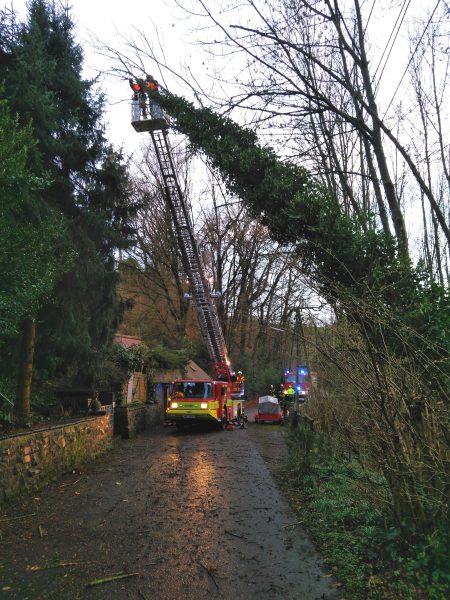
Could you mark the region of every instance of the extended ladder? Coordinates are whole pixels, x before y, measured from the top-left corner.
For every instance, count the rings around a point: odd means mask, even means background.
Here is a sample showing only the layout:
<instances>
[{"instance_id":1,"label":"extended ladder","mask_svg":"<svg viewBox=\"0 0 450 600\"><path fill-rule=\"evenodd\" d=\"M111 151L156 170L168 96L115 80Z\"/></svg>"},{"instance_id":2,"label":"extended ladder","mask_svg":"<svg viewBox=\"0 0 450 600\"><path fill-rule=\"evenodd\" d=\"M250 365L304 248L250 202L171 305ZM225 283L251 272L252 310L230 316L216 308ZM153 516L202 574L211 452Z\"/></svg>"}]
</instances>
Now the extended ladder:
<instances>
[{"instance_id":1,"label":"extended ladder","mask_svg":"<svg viewBox=\"0 0 450 600\"><path fill-rule=\"evenodd\" d=\"M211 298L209 288L202 266L189 215L177 177L173 161L167 130L168 125L157 104L151 104L142 119L142 98L132 105L132 123L135 129L140 132L146 131L150 133L163 179L166 199L167 204L171 214L181 254L183 266L190 283L191 292L197 312L201 332L215 371L215 378L229 380L230 371L225 341L220 324L216 307Z\"/></svg>"}]
</instances>

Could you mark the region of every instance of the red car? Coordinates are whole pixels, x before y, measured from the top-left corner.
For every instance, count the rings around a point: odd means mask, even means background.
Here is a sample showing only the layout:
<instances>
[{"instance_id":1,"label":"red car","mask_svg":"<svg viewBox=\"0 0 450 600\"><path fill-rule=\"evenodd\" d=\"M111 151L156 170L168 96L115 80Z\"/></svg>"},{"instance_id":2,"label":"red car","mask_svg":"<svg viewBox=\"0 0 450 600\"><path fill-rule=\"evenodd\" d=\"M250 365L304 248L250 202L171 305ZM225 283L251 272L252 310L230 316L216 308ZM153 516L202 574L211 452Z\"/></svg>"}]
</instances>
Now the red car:
<instances>
[{"instance_id":1,"label":"red car","mask_svg":"<svg viewBox=\"0 0 450 600\"><path fill-rule=\"evenodd\" d=\"M278 399L272 396L263 396L258 399L258 408L257 412L255 416L255 423L272 423L283 424L283 413L279 404Z\"/></svg>"}]
</instances>

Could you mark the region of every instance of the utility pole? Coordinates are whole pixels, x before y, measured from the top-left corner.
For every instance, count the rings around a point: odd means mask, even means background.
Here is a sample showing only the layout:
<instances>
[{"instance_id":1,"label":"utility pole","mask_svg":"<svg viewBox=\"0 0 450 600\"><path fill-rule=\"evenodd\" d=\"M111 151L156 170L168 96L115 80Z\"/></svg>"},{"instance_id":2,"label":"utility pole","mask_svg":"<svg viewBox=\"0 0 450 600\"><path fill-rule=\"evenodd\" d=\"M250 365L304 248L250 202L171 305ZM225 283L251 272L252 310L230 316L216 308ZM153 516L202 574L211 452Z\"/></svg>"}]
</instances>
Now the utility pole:
<instances>
[{"instance_id":1,"label":"utility pole","mask_svg":"<svg viewBox=\"0 0 450 600\"><path fill-rule=\"evenodd\" d=\"M294 430L298 428L299 420L298 412L299 406L298 386L296 382L295 388L294 401L294 407L291 422L291 429ZM298 369L296 366L297 376L296 378L298 382Z\"/></svg>"},{"instance_id":2,"label":"utility pole","mask_svg":"<svg viewBox=\"0 0 450 600\"><path fill-rule=\"evenodd\" d=\"M294 391L295 391L294 398L294 406L293 413L291 421L291 426L292 430L298 429L299 419L299 368L298 364L299 356L299 306L296 302L295 313L295 321L294 330L295 340L296 354L295 359L296 379Z\"/></svg>"}]
</instances>

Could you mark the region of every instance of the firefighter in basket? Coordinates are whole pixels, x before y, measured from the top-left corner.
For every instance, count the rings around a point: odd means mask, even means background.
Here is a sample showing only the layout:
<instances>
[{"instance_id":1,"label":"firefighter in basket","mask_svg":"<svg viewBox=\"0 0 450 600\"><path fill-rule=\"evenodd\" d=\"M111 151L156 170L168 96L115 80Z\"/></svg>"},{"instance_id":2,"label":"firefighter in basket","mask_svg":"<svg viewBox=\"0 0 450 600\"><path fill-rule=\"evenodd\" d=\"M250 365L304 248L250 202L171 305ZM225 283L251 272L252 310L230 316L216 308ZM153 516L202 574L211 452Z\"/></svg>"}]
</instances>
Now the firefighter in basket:
<instances>
[{"instance_id":1,"label":"firefighter in basket","mask_svg":"<svg viewBox=\"0 0 450 600\"><path fill-rule=\"evenodd\" d=\"M149 117L153 119L160 119L165 117L162 110L158 103L151 97L147 98L147 92L157 92L159 89L159 85L152 75L147 74L145 80L141 83L130 78L129 79L129 84L134 93L133 100L138 101L142 117L145 119ZM151 114L148 116L147 108Z\"/></svg>"}]
</instances>

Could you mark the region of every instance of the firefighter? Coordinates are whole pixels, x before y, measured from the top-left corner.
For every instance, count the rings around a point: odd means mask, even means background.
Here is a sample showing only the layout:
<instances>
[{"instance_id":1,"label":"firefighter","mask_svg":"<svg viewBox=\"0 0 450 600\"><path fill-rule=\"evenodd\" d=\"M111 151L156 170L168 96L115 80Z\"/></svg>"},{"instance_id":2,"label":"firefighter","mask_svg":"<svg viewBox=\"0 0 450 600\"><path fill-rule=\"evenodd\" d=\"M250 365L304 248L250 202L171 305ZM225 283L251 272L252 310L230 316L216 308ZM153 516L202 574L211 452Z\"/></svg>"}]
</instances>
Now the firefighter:
<instances>
[{"instance_id":1,"label":"firefighter","mask_svg":"<svg viewBox=\"0 0 450 600\"><path fill-rule=\"evenodd\" d=\"M147 90L152 91L157 91L159 88L157 81L154 79L152 75L147 74L146 77L145 82L145 86Z\"/></svg>"},{"instance_id":2,"label":"firefighter","mask_svg":"<svg viewBox=\"0 0 450 600\"><path fill-rule=\"evenodd\" d=\"M285 391L282 385L280 385L280 387L276 395L282 410L284 419L288 418L287 417L288 406L287 405L287 400L286 396Z\"/></svg>"},{"instance_id":3,"label":"firefighter","mask_svg":"<svg viewBox=\"0 0 450 600\"><path fill-rule=\"evenodd\" d=\"M142 91L140 85L136 82L134 82L132 78L129 78L129 84L131 88L135 94L136 95L135 99L138 99L138 94Z\"/></svg>"},{"instance_id":4,"label":"firefighter","mask_svg":"<svg viewBox=\"0 0 450 600\"><path fill-rule=\"evenodd\" d=\"M139 101L139 107L141 111L143 118L147 118L147 114L146 95L141 86L138 82L136 82L131 78L129 78L129 84L134 93L133 100Z\"/></svg>"},{"instance_id":5,"label":"firefighter","mask_svg":"<svg viewBox=\"0 0 450 600\"><path fill-rule=\"evenodd\" d=\"M286 400L289 405L292 405L294 400L295 395L295 391L293 387L289 387L286 391Z\"/></svg>"},{"instance_id":6,"label":"firefighter","mask_svg":"<svg viewBox=\"0 0 450 600\"><path fill-rule=\"evenodd\" d=\"M245 382L245 378L241 370L237 372L236 380L238 383L243 384Z\"/></svg>"},{"instance_id":7,"label":"firefighter","mask_svg":"<svg viewBox=\"0 0 450 600\"><path fill-rule=\"evenodd\" d=\"M276 396L280 403L285 399L285 397L283 385L280 385L280 386L276 394Z\"/></svg>"},{"instance_id":8,"label":"firefighter","mask_svg":"<svg viewBox=\"0 0 450 600\"><path fill-rule=\"evenodd\" d=\"M155 119L164 119L165 117L161 107L155 100L154 98L150 97L149 102L151 117ZM147 74L145 80L144 84L146 91L151 92L157 92L159 89L159 85L152 75Z\"/></svg>"}]
</instances>

